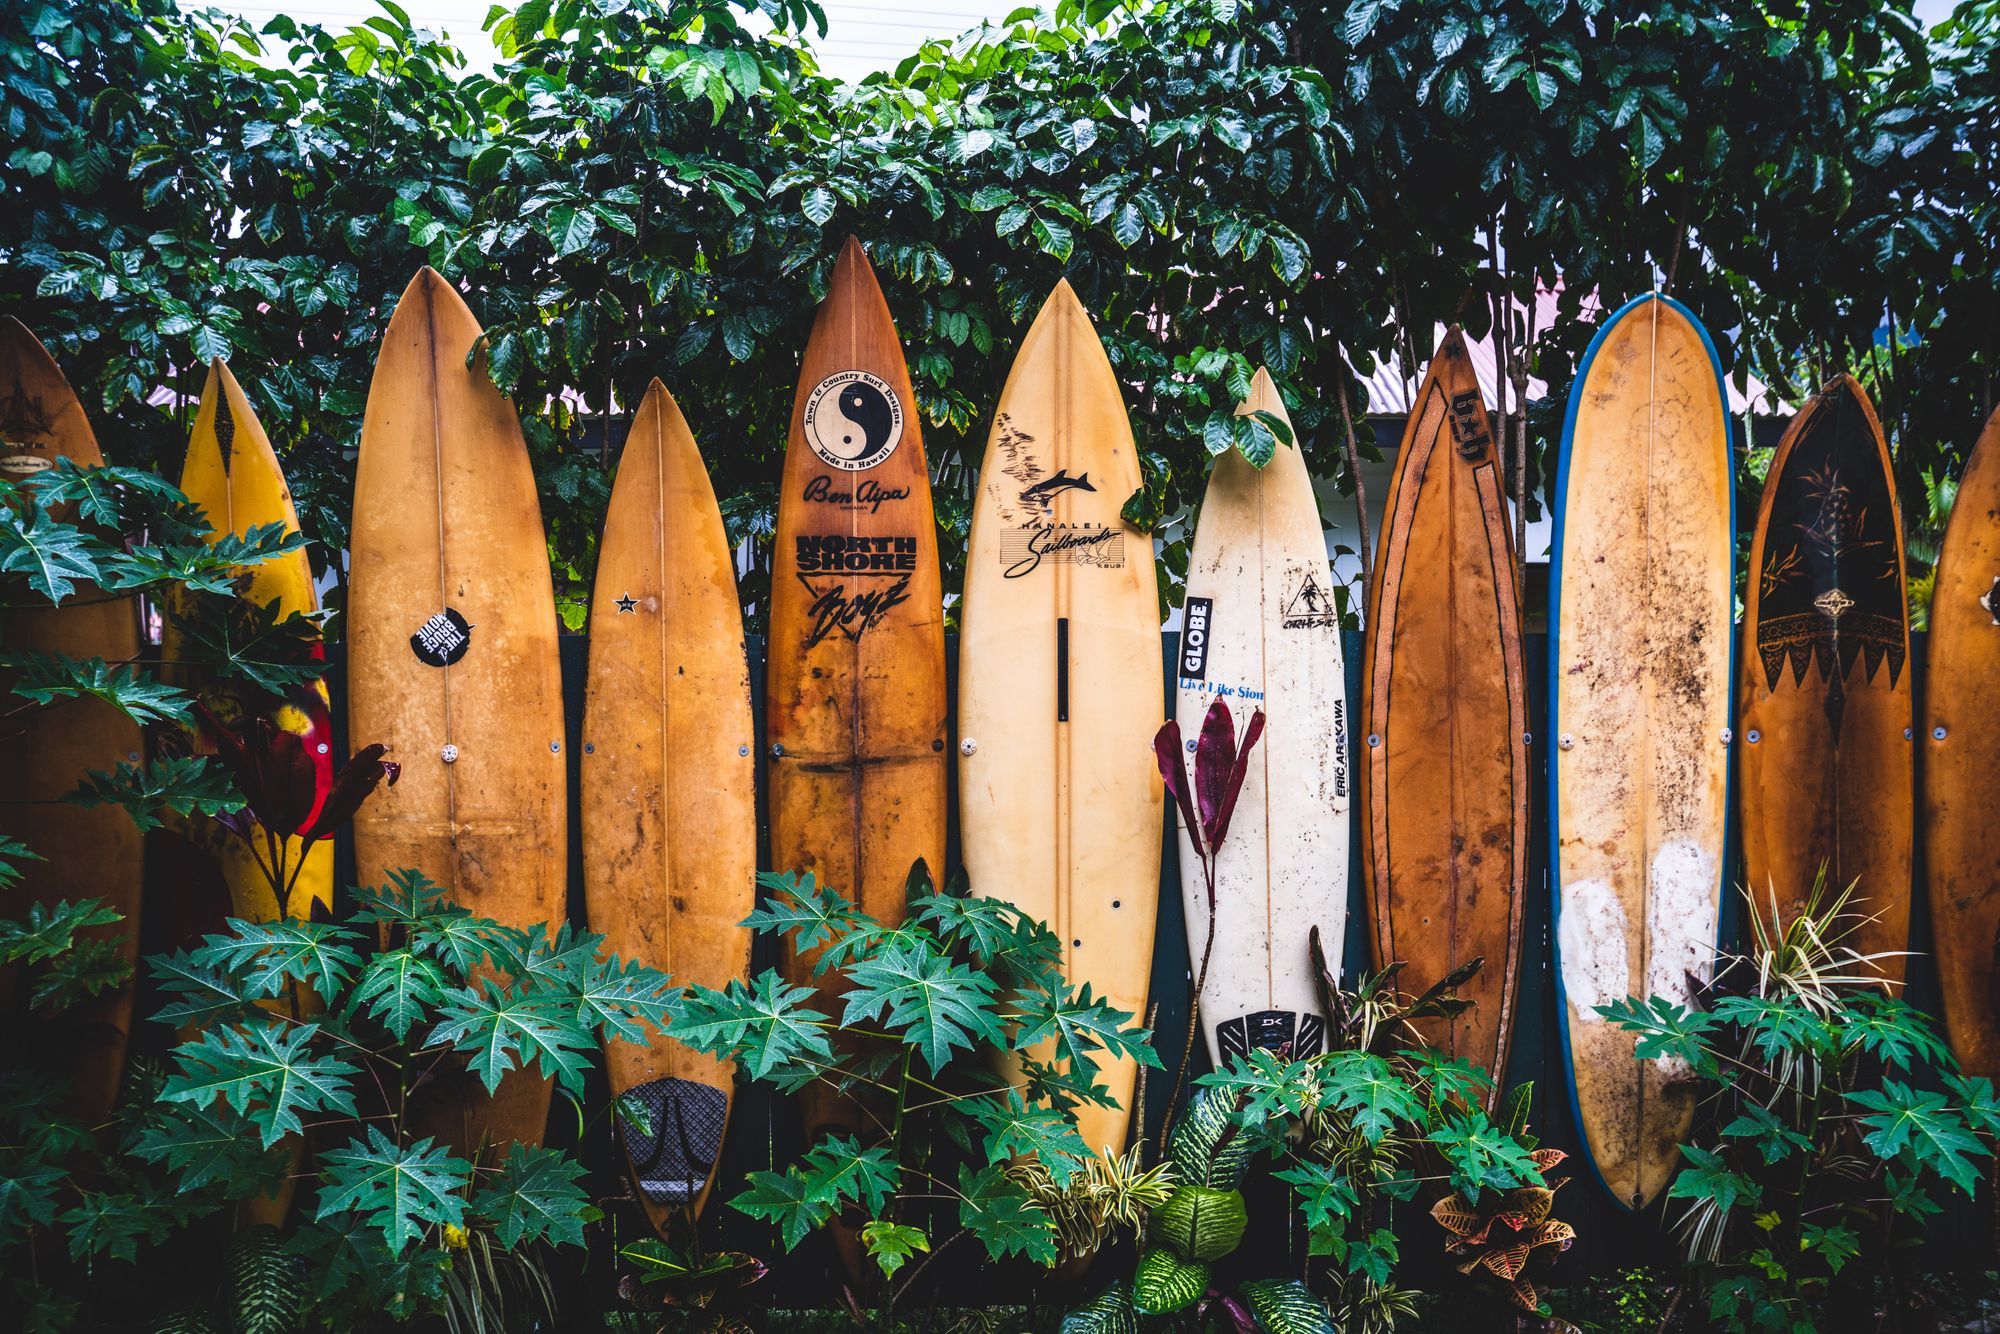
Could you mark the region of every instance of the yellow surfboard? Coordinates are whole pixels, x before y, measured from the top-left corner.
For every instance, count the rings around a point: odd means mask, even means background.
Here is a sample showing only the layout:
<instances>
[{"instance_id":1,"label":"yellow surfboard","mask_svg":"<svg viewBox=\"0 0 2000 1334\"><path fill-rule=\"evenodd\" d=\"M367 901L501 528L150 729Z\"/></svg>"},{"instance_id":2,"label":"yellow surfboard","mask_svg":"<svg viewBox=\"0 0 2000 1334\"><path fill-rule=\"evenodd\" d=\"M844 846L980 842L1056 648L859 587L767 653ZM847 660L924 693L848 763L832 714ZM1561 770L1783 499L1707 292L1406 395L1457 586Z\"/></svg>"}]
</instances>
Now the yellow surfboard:
<instances>
[{"instance_id":1,"label":"yellow surfboard","mask_svg":"<svg viewBox=\"0 0 2000 1334\"><path fill-rule=\"evenodd\" d=\"M300 531L298 516L279 461L244 392L224 361L211 363L182 471L180 489L207 514L214 538L276 523L292 534ZM240 691L202 691L203 700L228 722L247 711L266 715L280 728L301 735L318 772L321 798L331 789L332 766L329 694L323 682L299 689L284 698L248 698ZM208 824L189 828L218 860L236 915L253 922L278 919L281 908L258 854L242 841ZM281 862L291 883L284 913L301 920L331 910L333 889L333 842L326 839L303 851L297 838L286 837ZM257 604L276 604L282 615L316 612L320 604L307 554L302 549L249 568L245 598ZM161 651L168 668L175 666L180 638L169 617ZM193 688L201 688L183 672L179 677Z\"/></svg>"},{"instance_id":2,"label":"yellow surfboard","mask_svg":"<svg viewBox=\"0 0 2000 1334\"><path fill-rule=\"evenodd\" d=\"M1166 709L1152 540L1122 520L1121 509L1142 478L1119 385L1088 316L1066 282L1058 284L1026 335L999 402L982 467L967 562L960 660L959 787L964 864L974 893L1004 898L1057 931L1068 981L1137 1016L1145 1013L1158 902L1164 790L1151 748ZM1081 1132L1091 1148L1120 1152L1128 1137L1138 1064L1128 1059L1107 1063L1099 1073L1119 1107L1079 1109Z\"/></svg>"},{"instance_id":3,"label":"yellow surfboard","mask_svg":"<svg viewBox=\"0 0 2000 1334\"><path fill-rule=\"evenodd\" d=\"M592 600L589 677L579 800L588 918L613 954L667 971L677 983L720 988L748 973L751 940L743 919L754 909L757 851L756 764L749 678L733 561L716 499L695 441L671 394L655 379L634 416L607 511ZM613 1040L606 1053L613 1096L633 1095L650 1125L621 1124L632 1177L647 1213L662 1234L675 1210L699 1211L713 1182L733 1096L733 1066L666 1038L644 1045Z\"/></svg>"}]
</instances>

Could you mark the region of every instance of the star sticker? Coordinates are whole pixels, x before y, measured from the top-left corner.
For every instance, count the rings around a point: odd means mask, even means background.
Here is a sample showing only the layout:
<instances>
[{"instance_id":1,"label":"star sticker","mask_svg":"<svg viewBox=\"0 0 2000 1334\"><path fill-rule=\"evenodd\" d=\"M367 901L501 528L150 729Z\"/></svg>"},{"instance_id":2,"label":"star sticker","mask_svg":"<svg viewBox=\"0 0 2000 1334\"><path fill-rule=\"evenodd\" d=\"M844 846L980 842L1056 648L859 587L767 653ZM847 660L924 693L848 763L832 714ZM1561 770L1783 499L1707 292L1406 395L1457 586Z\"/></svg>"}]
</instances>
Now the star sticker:
<instances>
[{"instance_id":1,"label":"star sticker","mask_svg":"<svg viewBox=\"0 0 2000 1334\"><path fill-rule=\"evenodd\" d=\"M1979 599L1979 604L1988 611L1993 619L1993 624L2000 625L2000 577L1996 577L1993 587Z\"/></svg>"},{"instance_id":2,"label":"star sticker","mask_svg":"<svg viewBox=\"0 0 2000 1334\"><path fill-rule=\"evenodd\" d=\"M628 593L616 600L616 605L620 614L630 613L635 610L637 603Z\"/></svg>"}]
</instances>

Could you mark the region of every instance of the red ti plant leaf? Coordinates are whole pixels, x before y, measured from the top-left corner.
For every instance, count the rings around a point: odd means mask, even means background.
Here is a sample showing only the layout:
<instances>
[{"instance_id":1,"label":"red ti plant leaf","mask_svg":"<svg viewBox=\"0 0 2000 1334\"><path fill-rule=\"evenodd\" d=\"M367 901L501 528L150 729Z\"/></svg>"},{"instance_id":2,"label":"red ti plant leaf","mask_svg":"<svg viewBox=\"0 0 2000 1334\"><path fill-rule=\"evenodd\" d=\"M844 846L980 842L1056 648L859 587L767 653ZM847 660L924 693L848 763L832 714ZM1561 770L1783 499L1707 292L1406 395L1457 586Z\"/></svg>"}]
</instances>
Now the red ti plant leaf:
<instances>
[{"instance_id":1,"label":"red ti plant leaf","mask_svg":"<svg viewBox=\"0 0 2000 1334\"><path fill-rule=\"evenodd\" d=\"M310 820L319 799L318 773L301 736L277 727L266 717L253 717L235 728L225 723L203 703L195 705L202 729L233 776L258 824L281 835L295 834Z\"/></svg>"},{"instance_id":2,"label":"red ti plant leaf","mask_svg":"<svg viewBox=\"0 0 2000 1334\"><path fill-rule=\"evenodd\" d=\"M1210 705L1203 722L1195 756L1193 782L1203 835L1211 854L1218 850L1213 833L1217 817L1225 798L1229 773L1236 756L1234 725L1232 716L1225 702L1218 698Z\"/></svg>"},{"instance_id":3,"label":"red ti plant leaf","mask_svg":"<svg viewBox=\"0 0 2000 1334\"><path fill-rule=\"evenodd\" d=\"M1219 848L1225 839L1234 808L1247 775L1247 768L1251 751L1257 743L1264 728L1265 716L1261 710L1256 710L1244 732L1240 747L1236 752L1229 770L1221 802L1214 816L1207 835L1211 848Z\"/></svg>"},{"instance_id":4,"label":"red ti plant leaf","mask_svg":"<svg viewBox=\"0 0 2000 1334\"><path fill-rule=\"evenodd\" d=\"M1201 834L1201 827L1195 811L1181 757L1184 742L1177 720L1170 719L1157 731L1154 741L1154 750L1164 785L1177 804L1183 824L1198 857L1206 856Z\"/></svg>"},{"instance_id":5,"label":"red ti plant leaf","mask_svg":"<svg viewBox=\"0 0 2000 1334\"><path fill-rule=\"evenodd\" d=\"M301 837L309 843L330 835L353 817L362 802L385 781L393 787L400 775L400 763L383 760L387 747L379 743L367 746L350 758L335 781L333 789L316 818L309 827L301 831Z\"/></svg>"}]
</instances>

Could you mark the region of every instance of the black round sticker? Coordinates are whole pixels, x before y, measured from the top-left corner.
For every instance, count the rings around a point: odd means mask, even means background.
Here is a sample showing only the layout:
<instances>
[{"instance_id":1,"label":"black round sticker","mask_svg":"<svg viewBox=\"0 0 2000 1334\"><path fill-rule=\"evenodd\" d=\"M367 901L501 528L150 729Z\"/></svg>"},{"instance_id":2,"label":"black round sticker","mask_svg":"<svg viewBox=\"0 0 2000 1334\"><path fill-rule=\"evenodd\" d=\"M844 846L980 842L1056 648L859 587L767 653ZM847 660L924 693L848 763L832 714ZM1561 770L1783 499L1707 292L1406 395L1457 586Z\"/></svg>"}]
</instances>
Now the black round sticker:
<instances>
[{"instance_id":1,"label":"black round sticker","mask_svg":"<svg viewBox=\"0 0 2000 1334\"><path fill-rule=\"evenodd\" d=\"M435 668L457 663L469 648L471 625L454 609L447 607L426 621L409 639L412 651L420 661Z\"/></svg>"}]
</instances>

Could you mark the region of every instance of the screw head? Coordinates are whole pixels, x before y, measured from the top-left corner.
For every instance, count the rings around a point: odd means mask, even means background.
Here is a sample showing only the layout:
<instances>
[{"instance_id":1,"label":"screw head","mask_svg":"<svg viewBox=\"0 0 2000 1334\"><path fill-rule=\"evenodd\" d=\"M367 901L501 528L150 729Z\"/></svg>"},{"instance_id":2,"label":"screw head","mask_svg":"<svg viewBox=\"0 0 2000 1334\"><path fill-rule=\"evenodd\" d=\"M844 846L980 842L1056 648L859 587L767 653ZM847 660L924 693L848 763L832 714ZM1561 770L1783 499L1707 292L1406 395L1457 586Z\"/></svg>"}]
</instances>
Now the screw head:
<instances>
[{"instance_id":1,"label":"screw head","mask_svg":"<svg viewBox=\"0 0 2000 1334\"><path fill-rule=\"evenodd\" d=\"M750 749L748 745L739 745L739 756L748 756Z\"/></svg>"},{"instance_id":2,"label":"screw head","mask_svg":"<svg viewBox=\"0 0 2000 1334\"><path fill-rule=\"evenodd\" d=\"M1726 727L1720 730L1719 740L1725 746L1731 744L1734 738L1733 729Z\"/></svg>"},{"instance_id":3,"label":"screw head","mask_svg":"<svg viewBox=\"0 0 2000 1334\"><path fill-rule=\"evenodd\" d=\"M1752 729L1746 733L1746 742L1753 745L1760 742L1761 738L1760 730Z\"/></svg>"},{"instance_id":4,"label":"screw head","mask_svg":"<svg viewBox=\"0 0 2000 1334\"><path fill-rule=\"evenodd\" d=\"M1371 733L1366 737L1366 744L1371 748L1378 748L1381 744L1381 738L1379 734Z\"/></svg>"},{"instance_id":5,"label":"screw head","mask_svg":"<svg viewBox=\"0 0 2000 1334\"><path fill-rule=\"evenodd\" d=\"M1185 740L1185 749L1192 754L1197 748L1197 741L1193 739Z\"/></svg>"},{"instance_id":6,"label":"screw head","mask_svg":"<svg viewBox=\"0 0 2000 1334\"><path fill-rule=\"evenodd\" d=\"M770 748L770 752L773 757L783 757L785 753L784 746L780 743L773 743Z\"/></svg>"},{"instance_id":7,"label":"screw head","mask_svg":"<svg viewBox=\"0 0 2000 1334\"><path fill-rule=\"evenodd\" d=\"M944 741L941 739L934 739L932 745L933 752L941 752L944 748Z\"/></svg>"},{"instance_id":8,"label":"screw head","mask_svg":"<svg viewBox=\"0 0 2000 1334\"><path fill-rule=\"evenodd\" d=\"M584 748L585 754L594 754L595 750L594 743L590 743L586 742Z\"/></svg>"},{"instance_id":9,"label":"screw head","mask_svg":"<svg viewBox=\"0 0 2000 1334\"><path fill-rule=\"evenodd\" d=\"M326 742L317 743L316 749L317 753L323 755L329 753L330 747Z\"/></svg>"},{"instance_id":10,"label":"screw head","mask_svg":"<svg viewBox=\"0 0 2000 1334\"><path fill-rule=\"evenodd\" d=\"M966 737L961 740L959 748L961 755L969 757L977 753L978 743L974 738Z\"/></svg>"},{"instance_id":11,"label":"screw head","mask_svg":"<svg viewBox=\"0 0 2000 1334\"><path fill-rule=\"evenodd\" d=\"M1558 743L1560 749L1566 751L1573 749L1575 742L1573 734L1565 732L1559 736Z\"/></svg>"},{"instance_id":12,"label":"screw head","mask_svg":"<svg viewBox=\"0 0 2000 1334\"><path fill-rule=\"evenodd\" d=\"M560 753L560 742L553 740L549 743L549 747L552 753Z\"/></svg>"},{"instance_id":13,"label":"screw head","mask_svg":"<svg viewBox=\"0 0 2000 1334\"><path fill-rule=\"evenodd\" d=\"M1522 741L1523 747L1533 745L1533 736L1531 732L1524 732L1522 735Z\"/></svg>"},{"instance_id":14,"label":"screw head","mask_svg":"<svg viewBox=\"0 0 2000 1334\"><path fill-rule=\"evenodd\" d=\"M1947 736L1947 730L1945 726L1940 725L1933 728L1931 734L1934 740L1943 741Z\"/></svg>"},{"instance_id":15,"label":"screw head","mask_svg":"<svg viewBox=\"0 0 2000 1334\"><path fill-rule=\"evenodd\" d=\"M1903 736L1906 741L1913 739L1913 728L1907 726L1903 731Z\"/></svg>"},{"instance_id":16,"label":"screw head","mask_svg":"<svg viewBox=\"0 0 2000 1334\"><path fill-rule=\"evenodd\" d=\"M446 764L454 764L459 757L460 751L454 743L445 743L440 750L440 759Z\"/></svg>"}]
</instances>

